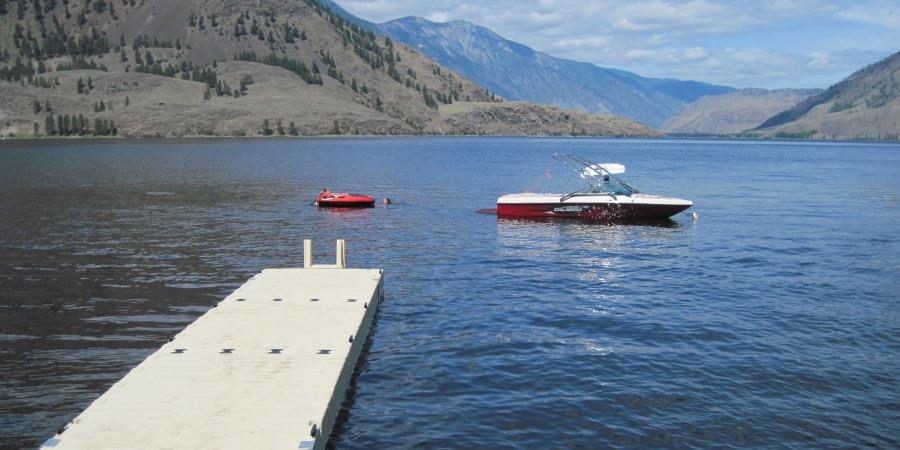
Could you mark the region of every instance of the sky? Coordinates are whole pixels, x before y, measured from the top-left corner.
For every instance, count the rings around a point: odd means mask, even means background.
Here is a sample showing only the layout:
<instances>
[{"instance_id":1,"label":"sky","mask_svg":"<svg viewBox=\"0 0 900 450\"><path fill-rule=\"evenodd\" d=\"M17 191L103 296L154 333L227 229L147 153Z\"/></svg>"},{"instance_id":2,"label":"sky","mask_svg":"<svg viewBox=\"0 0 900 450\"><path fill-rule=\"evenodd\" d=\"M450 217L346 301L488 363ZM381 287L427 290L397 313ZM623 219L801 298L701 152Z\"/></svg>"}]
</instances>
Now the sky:
<instances>
[{"instance_id":1,"label":"sky","mask_svg":"<svg viewBox=\"0 0 900 450\"><path fill-rule=\"evenodd\" d=\"M590 0L335 0L339 5L354 15L373 22L381 22L412 15L439 22L466 20L486 27L506 38L555 56L634 72L644 76L695 80L738 87L785 88L825 88L863 67L900 50L900 0L827 1L823 0L720 1L710 0L634 0L630 1Z\"/></svg>"}]
</instances>

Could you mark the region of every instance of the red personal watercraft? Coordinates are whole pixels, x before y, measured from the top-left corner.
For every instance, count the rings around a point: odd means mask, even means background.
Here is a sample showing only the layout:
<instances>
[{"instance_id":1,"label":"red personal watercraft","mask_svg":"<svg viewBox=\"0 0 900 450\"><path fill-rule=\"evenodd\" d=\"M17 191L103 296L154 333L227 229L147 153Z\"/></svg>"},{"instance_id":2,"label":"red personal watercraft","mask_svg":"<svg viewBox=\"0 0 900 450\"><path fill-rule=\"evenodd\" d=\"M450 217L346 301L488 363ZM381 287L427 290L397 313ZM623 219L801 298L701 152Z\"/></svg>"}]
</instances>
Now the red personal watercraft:
<instances>
[{"instance_id":1,"label":"red personal watercraft","mask_svg":"<svg viewBox=\"0 0 900 450\"><path fill-rule=\"evenodd\" d=\"M318 194L315 202L317 206L322 207L364 208L373 207L375 202L375 198L370 196L348 193L333 193L327 190Z\"/></svg>"}]
</instances>

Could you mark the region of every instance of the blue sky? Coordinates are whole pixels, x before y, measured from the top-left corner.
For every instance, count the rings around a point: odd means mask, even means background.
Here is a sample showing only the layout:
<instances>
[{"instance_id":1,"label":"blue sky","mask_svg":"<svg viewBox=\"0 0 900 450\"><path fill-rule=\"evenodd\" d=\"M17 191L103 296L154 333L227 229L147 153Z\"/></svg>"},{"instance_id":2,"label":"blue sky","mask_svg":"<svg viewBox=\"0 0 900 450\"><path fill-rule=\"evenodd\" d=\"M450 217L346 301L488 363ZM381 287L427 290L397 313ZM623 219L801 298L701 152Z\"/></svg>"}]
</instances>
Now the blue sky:
<instances>
[{"instance_id":1,"label":"blue sky","mask_svg":"<svg viewBox=\"0 0 900 450\"><path fill-rule=\"evenodd\" d=\"M552 55L632 71L645 76L691 79L740 87L782 88L787 87L827 87L862 67L900 50L900 0L825 1L821 0L725 1L701 0L679 1L672 0L592 1L565 0L336 0L348 11L368 21L381 22L409 15L421 16L439 22L462 19L487 27L505 37Z\"/></svg>"}]
</instances>

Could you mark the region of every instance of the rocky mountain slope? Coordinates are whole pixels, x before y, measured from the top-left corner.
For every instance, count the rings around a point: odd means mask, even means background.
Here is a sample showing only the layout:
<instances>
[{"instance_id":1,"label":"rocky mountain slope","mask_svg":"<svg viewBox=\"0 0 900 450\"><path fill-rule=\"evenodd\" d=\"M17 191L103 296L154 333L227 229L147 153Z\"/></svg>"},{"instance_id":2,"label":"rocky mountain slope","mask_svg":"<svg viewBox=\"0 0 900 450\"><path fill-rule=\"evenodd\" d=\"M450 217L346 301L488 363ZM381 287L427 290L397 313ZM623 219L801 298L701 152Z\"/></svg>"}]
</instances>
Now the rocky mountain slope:
<instances>
[{"instance_id":1,"label":"rocky mountain slope","mask_svg":"<svg viewBox=\"0 0 900 450\"><path fill-rule=\"evenodd\" d=\"M508 105L480 86L436 63L416 51L334 14L317 0L278 0L266 2L245 2L234 0L33 0L13 2L0 0L0 135L61 135L115 134L139 136L224 135L407 134L420 133L483 134L496 129L518 134L566 134L583 129L597 135L655 135L654 129L614 118L562 113L552 107L526 105L531 114L542 118L529 127L503 121L518 120L504 112L520 106ZM453 106L472 102L478 110L498 110L470 123L467 109Z\"/></svg>"},{"instance_id":2,"label":"rocky mountain slope","mask_svg":"<svg viewBox=\"0 0 900 450\"><path fill-rule=\"evenodd\" d=\"M703 96L687 106L677 115L664 122L660 129L668 133L679 134L729 135L739 133L756 127L775 114L792 107L801 101L821 91L818 90L788 89L773 90L754 89L741 89L725 94Z\"/></svg>"},{"instance_id":3,"label":"rocky mountain slope","mask_svg":"<svg viewBox=\"0 0 900 450\"><path fill-rule=\"evenodd\" d=\"M534 50L526 46L503 38L489 29L464 21L437 23L418 17L407 17L380 24L369 24L336 7L348 20L370 25L396 40L419 50L429 57L507 99L522 100L603 114L613 114L636 120L657 127L699 97L730 92L733 88L692 81L647 78L625 71L600 67L592 64L557 58Z\"/></svg>"},{"instance_id":4,"label":"rocky mountain slope","mask_svg":"<svg viewBox=\"0 0 900 450\"><path fill-rule=\"evenodd\" d=\"M900 51L878 62L857 71L844 80L784 111L771 117L754 130L756 135L793 138L838 139L900 139Z\"/></svg>"}]
</instances>

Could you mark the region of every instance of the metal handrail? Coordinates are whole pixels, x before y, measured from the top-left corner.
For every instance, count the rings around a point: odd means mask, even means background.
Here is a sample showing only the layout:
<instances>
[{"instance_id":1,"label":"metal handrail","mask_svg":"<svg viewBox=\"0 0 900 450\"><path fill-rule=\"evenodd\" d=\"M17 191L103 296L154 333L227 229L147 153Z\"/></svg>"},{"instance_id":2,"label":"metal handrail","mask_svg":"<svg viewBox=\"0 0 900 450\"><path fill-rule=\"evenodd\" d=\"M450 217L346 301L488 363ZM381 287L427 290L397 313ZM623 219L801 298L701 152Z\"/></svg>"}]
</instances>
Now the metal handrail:
<instances>
[{"instance_id":1,"label":"metal handrail","mask_svg":"<svg viewBox=\"0 0 900 450\"><path fill-rule=\"evenodd\" d=\"M614 179L629 190L631 195L639 191L625 181L614 175L600 165L579 156L570 154L564 155L558 153L553 155L553 158L570 167L580 178L585 179L588 186L592 189L600 188L608 195L617 201L618 197L606 187L607 181L590 174L589 170L595 172L604 174L604 178L610 178ZM570 193L562 196L560 201L564 201L578 194L582 190ZM574 167L574 163L581 165L581 168ZM586 180L591 180L595 183L592 183Z\"/></svg>"}]
</instances>

